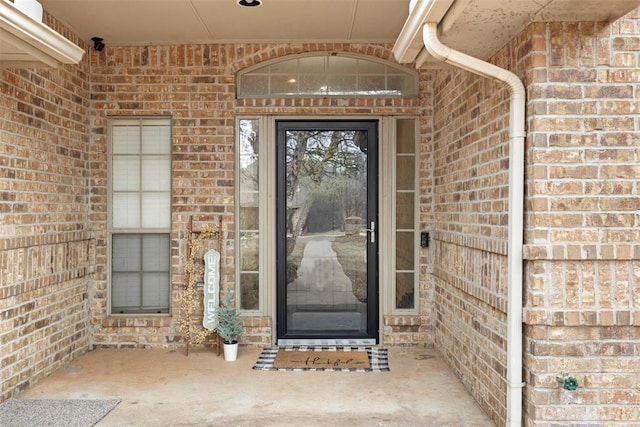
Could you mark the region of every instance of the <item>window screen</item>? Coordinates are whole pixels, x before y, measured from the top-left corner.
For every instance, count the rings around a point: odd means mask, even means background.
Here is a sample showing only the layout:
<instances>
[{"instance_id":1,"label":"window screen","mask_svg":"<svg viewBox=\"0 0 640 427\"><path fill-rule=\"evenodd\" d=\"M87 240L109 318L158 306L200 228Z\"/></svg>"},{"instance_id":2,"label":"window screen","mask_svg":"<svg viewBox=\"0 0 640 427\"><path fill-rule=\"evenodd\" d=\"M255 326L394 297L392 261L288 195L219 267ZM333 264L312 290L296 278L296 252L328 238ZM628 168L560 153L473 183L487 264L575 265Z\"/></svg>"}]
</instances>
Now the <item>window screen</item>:
<instances>
[{"instance_id":1,"label":"window screen","mask_svg":"<svg viewBox=\"0 0 640 427\"><path fill-rule=\"evenodd\" d=\"M111 284L111 313L165 313L169 312L170 266L170 242L171 210L170 206L171 186L171 128L169 119L112 119L109 126L110 148L110 190Z\"/></svg>"},{"instance_id":2,"label":"window screen","mask_svg":"<svg viewBox=\"0 0 640 427\"><path fill-rule=\"evenodd\" d=\"M113 234L112 239L112 313L149 312L159 313L167 312L169 305L169 236L165 234Z\"/></svg>"}]
</instances>

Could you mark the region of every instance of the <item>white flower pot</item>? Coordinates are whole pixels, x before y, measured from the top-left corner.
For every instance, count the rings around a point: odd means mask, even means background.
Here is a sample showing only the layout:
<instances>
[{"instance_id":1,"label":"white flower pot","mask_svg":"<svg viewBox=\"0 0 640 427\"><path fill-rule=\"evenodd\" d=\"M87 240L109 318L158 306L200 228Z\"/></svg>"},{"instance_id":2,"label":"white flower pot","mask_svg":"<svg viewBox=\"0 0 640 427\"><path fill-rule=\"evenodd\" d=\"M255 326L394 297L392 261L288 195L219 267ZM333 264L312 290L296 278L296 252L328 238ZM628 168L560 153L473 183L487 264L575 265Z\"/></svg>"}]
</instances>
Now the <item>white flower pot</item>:
<instances>
[{"instance_id":1,"label":"white flower pot","mask_svg":"<svg viewBox=\"0 0 640 427\"><path fill-rule=\"evenodd\" d=\"M238 343L236 342L230 343L224 342L223 345L224 357L225 361L235 361L237 358L238 347Z\"/></svg>"}]
</instances>

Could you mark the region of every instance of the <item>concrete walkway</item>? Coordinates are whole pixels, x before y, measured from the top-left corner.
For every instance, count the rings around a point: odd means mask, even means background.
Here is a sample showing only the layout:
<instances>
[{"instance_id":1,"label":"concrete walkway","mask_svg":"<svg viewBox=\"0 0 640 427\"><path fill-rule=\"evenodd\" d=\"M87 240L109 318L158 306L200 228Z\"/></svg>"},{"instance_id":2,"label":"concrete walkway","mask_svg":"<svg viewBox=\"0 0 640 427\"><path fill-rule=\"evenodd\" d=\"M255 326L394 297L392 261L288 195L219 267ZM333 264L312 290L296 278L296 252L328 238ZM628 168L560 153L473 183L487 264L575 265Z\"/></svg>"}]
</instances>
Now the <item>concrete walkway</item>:
<instances>
[{"instance_id":1,"label":"concrete walkway","mask_svg":"<svg viewBox=\"0 0 640 427\"><path fill-rule=\"evenodd\" d=\"M328 235L317 235L309 237L300 237L301 240L307 240L302 260L298 269L298 278L288 286L287 291L288 304L293 306L300 305L318 305L322 306L341 305L348 305L357 306L361 304L354 295L351 281L344 273L331 244L335 237Z\"/></svg>"},{"instance_id":2,"label":"concrete walkway","mask_svg":"<svg viewBox=\"0 0 640 427\"><path fill-rule=\"evenodd\" d=\"M116 398L122 401L97 426L348 426L494 426L432 349L389 347L391 372L369 373L341 372L280 372L251 370L261 350L241 346L237 362L226 362L210 350L192 350L187 358L182 350L94 350L52 374L18 397L26 399L96 399Z\"/></svg>"},{"instance_id":3,"label":"concrete walkway","mask_svg":"<svg viewBox=\"0 0 640 427\"><path fill-rule=\"evenodd\" d=\"M366 304L359 301L355 296L351 281L345 274L332 246L335 236L326 234L308 236L302 236L298 239L306 241L303 257L297 272L297 278L287 288L288 329L305 331L326 330L350 331L355 330L366 331Z\"/></svg>"}]
</instances>

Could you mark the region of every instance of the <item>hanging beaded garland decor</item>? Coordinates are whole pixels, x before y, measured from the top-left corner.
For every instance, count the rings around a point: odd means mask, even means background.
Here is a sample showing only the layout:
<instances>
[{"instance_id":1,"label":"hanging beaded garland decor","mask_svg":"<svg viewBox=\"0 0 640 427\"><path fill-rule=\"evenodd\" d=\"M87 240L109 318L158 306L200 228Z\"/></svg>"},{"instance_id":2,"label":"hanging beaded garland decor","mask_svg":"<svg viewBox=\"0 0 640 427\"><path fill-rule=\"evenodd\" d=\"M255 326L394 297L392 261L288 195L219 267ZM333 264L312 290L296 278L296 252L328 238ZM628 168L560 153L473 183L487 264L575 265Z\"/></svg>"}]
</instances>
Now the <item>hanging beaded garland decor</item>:
<instances>
[{"instance_id":1,"label":"hanging beaded garland decor","mask_svg":"<svg viewBox=\"0 0 640 427\"><path fill-rule=\"evenodd\" d=\"M198 345L203 343L205 339L215 333L215 328L205 328L202 324L211 325L210 319L204 318L202 323L198 321L200 314L205 312L202 306L203 302L198 297L198 284L205 274L205 268L203 260L199 255L205 241L215 239L221 241L221 224L204 224L200 232L194 233L190 221L189 232L186 240L187 248L187 261L185 265L185 271L187 278L187 282L177 297L179 309L179 315L177 319L177 330L183 334L187 347L187 356L189 349L189 345ZM217 302L219 296L215 295ZM217 251L219 260L219 251Z\"/></svg>"}]
</instances>

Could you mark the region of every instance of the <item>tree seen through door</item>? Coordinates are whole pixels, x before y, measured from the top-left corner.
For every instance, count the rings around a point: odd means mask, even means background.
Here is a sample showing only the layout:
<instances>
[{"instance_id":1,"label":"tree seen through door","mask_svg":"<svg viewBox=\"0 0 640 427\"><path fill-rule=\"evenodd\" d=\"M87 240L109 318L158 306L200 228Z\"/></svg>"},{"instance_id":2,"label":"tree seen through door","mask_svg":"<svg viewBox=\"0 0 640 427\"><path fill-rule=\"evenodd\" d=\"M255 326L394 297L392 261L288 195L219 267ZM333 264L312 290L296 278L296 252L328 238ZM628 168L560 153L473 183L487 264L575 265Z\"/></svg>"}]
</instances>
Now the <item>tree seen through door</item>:
<instances>
[{"instance_id":1,"label":"tree seen through door","mask_svg":"<svg viewBox=\"0 0 640 427\"><path fill-rule=\"evenodd\" d=\"M280 206L281 219L286 241L279 256L286 258L286 277L280 276L285 283L287 333L294 335L356 333L362 334L368 331L368 234L367 230L368 212L368 135L366 131L350 129L327 129L326 128L288 129L282 133L280 163L286 173L280 174L282 195L286 196L285 206Z\"/></svg>"}]
</instances>

